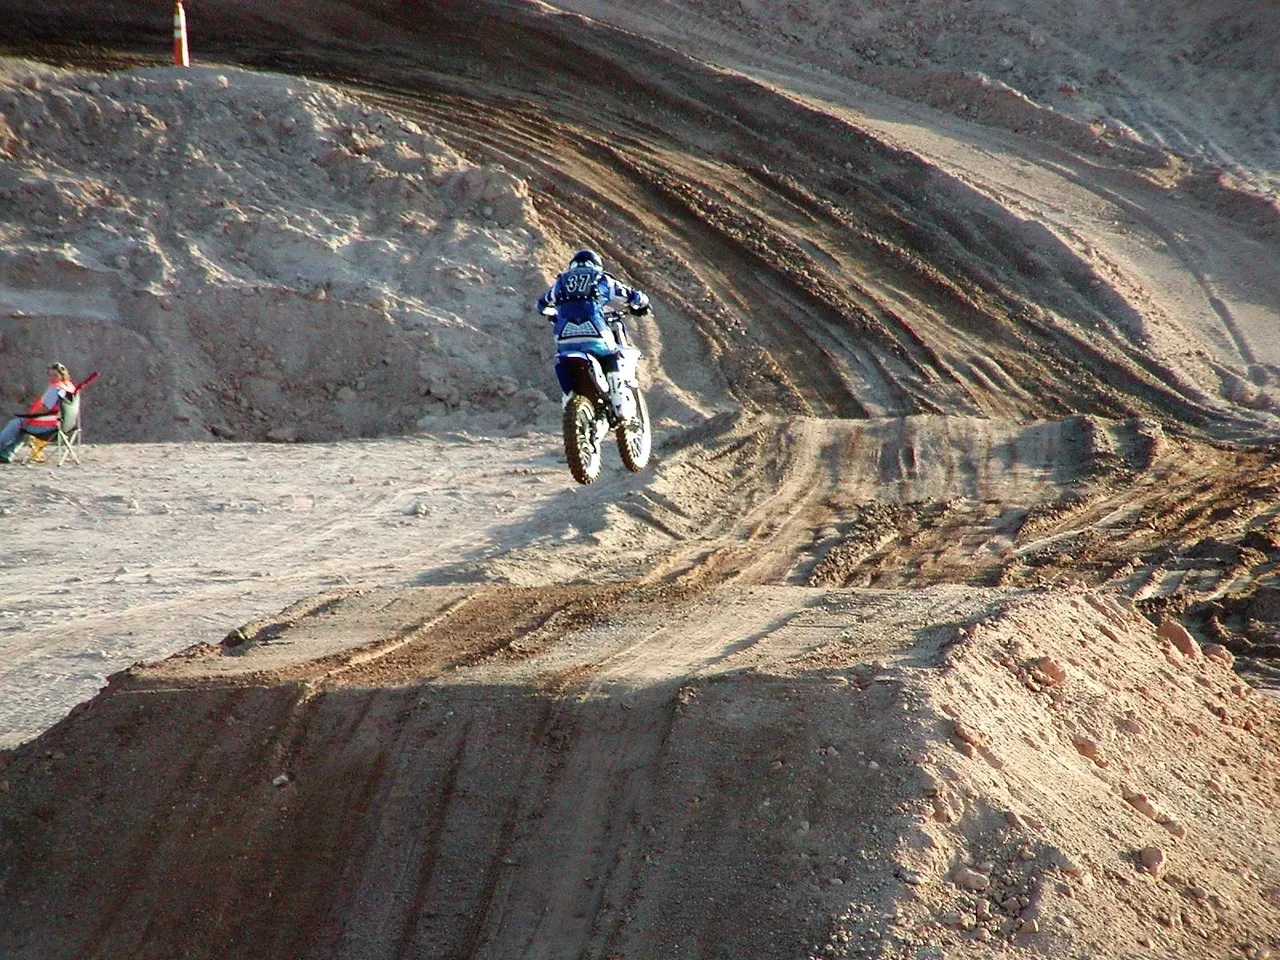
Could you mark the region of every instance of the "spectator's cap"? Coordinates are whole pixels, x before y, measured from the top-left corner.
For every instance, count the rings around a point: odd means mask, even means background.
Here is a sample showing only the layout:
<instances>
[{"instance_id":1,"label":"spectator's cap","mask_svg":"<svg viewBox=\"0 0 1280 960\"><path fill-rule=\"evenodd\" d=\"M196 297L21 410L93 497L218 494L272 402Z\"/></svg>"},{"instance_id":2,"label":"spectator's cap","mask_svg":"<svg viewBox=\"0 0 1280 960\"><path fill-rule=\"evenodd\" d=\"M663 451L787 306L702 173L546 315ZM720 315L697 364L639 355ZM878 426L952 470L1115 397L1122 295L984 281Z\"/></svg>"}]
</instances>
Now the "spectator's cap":
<instances>
[{"instance_id":1,"label":"spectator's cap","mask_svg":"<svg viewBox=\"0 0 1280 960\"><path fill-rule=\"evenodd\" d=\"M56 372L63 377L69 377L69 372L66 366L59 362L50 363L49 370L53 372Z\"/></svg>"}]
</instances>

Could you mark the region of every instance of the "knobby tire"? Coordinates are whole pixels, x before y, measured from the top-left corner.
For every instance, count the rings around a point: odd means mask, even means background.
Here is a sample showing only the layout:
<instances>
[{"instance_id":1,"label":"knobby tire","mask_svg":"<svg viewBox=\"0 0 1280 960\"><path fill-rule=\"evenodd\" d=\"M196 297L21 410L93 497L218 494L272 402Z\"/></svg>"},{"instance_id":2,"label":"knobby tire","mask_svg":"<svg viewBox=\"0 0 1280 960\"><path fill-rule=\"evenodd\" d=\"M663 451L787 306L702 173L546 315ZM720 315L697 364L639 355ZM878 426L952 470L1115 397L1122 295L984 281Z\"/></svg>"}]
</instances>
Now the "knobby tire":
<instances>
[{"instance_id":1,"label":"knobby tire","mask_svg":"<svg viewBox=\"0 0 1280 960\"><path fill-rule=\"evenodd\" d=\"M565 406L563 417L563 434L566 457L570 472L576 481L583 485L590 485L600 476L602 463L600 443L595 439L595 428L596 415L594 405L590 399L574 394Z\"/></svg>"},{"instance_id":2,"label":"knobby tire","mask_svg":"<svg viewBox=\"0 0 1280 960\"><path fill-rule=\"evenodd\" d=\"M630 388L636 404L636 415L626 424L619 427L616 432L617 447L623 463L630 472L641 472L649 461L651 450L651 426L646 402L642 393L638 388ZM638 424L638 429L631 425Z\"/></svg>"}]
</instances>

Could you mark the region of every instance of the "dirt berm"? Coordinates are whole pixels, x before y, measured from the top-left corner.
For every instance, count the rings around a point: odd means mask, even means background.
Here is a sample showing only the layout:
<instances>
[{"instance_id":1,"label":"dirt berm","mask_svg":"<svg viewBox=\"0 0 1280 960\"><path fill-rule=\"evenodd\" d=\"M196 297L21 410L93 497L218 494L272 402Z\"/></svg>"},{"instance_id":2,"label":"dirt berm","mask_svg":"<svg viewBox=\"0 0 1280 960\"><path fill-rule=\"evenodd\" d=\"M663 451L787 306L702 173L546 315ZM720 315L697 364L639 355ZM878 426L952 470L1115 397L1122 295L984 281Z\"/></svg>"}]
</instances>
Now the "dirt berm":
<instances>
[{"instance_id":1,"label":"dirt berm","mask_svg":"<svg viewBox=\"0 0 1280 960\"><path fill-rule=\"evenodd\" d=\"M7 850L3 955L29 957L505 957L516 956L735 957L984 955L1001 942L1058 957L1141 955L1155 943L1163 956L1232 956L1265 944L1280 922L1274 801L1279 784L1277 707L1239 681L1221 647L1202 652L1177 626L1158 633L1125 605L1090 594L936 587L908 594L760 586L720 589L696 599L622 587L536 589L453 587L326 597L209 650L197 650L117 677L107 691L8 763L0 814L22 858Z\"/></svg>"}]
</instances>

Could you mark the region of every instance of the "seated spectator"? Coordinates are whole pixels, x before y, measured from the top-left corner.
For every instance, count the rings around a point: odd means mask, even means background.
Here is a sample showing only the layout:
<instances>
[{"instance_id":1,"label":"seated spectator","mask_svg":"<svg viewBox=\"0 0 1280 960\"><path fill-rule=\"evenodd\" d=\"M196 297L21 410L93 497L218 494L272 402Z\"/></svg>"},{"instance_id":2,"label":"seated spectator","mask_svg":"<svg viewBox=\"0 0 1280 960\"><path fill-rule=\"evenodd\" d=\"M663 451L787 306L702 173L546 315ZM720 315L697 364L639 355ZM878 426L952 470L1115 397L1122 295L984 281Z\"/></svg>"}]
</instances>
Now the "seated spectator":
<instances>
[{"instance_id":1,"label":"seated spectator","mask_svg":"<svg viewBox=\"0 0 1280 960\"><path fill-rule=\"evenodd\" d=\"M51 437L56 433L60 420L60 408L62 401L73 395L77 388L71 379L67 367L60 363L53 363L49 368L49 383L42 395L31 403L27 411L12 418L0 432L0 463L11 463L17 447L23 442L25 433L40 437Z\"/></svg>"}]
</instances>

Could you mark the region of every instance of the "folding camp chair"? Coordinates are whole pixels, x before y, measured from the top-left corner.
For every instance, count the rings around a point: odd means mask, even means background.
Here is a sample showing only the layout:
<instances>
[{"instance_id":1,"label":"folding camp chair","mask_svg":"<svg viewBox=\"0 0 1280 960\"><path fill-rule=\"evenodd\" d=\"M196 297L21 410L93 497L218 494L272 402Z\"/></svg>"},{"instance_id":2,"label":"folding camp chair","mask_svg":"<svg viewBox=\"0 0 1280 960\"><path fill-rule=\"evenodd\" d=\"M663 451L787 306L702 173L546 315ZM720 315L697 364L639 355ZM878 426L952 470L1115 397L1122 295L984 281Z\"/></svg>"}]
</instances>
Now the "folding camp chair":
<instances>
[{"instance_id":1,"label":"folding camp chair","mask_svg":"<svg viewBox=\"0 0 1280 960\"><path fill-rule=\"evenodd\" d=\"M62 466L69 457L78 465L82 464L77 453L81 438L81 395L78 391L60 404L60 421L55 437L55 454L58 466Z\"/></svg>"}]
</instances>

